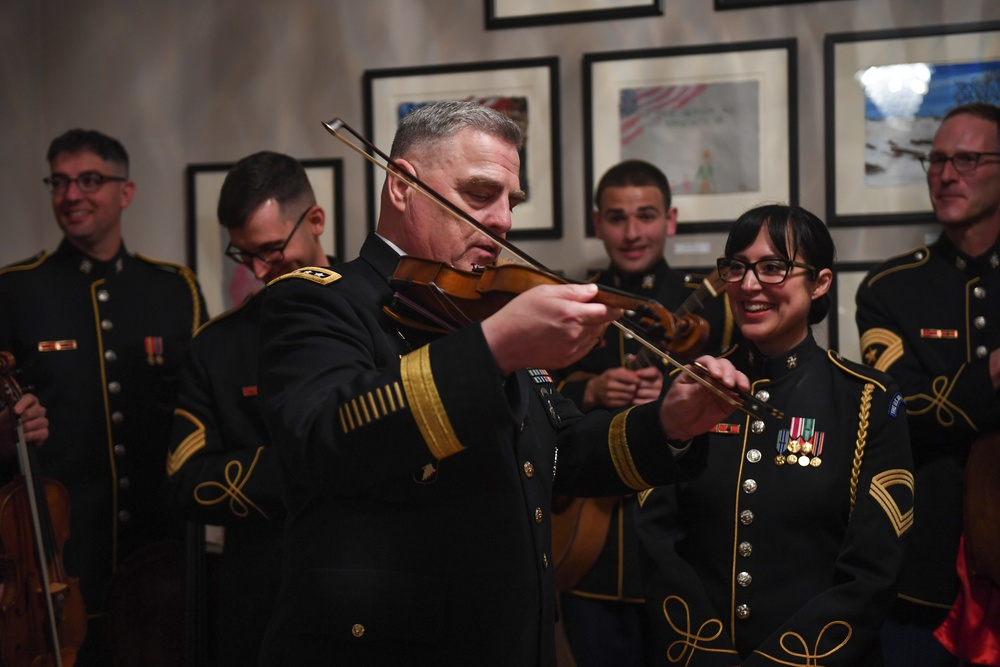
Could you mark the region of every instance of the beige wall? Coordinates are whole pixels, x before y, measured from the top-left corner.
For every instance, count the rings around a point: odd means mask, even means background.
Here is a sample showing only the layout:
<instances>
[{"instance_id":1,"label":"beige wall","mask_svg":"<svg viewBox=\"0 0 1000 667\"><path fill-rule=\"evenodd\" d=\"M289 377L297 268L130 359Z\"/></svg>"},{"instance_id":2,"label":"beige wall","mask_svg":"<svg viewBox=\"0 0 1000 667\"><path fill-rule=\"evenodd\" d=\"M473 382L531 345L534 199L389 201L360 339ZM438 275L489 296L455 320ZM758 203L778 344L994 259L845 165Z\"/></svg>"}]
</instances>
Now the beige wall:
<instances>
[{"instance_id":1,"label":"beige wall","mask_svg":"<svg viewBox=\"0 0 1000 667\"><path fill-rule=\"evenodd\" d=\"M338 115L363 128L362 73L369 69L550 56L560 57L560 120L564 233L561 240L523 242L525 250L549 265L575 274L606 261L598 241L584 239L582 63L583 53L797 37L800 178L800 203L825 217L823 74L823 36L828 33L974 22L1000 19L998 0L834 0L777 7L715 12L712 0L665 0L663 17L486 31L483 0L290 0L256 3L245 0L8 0L0 4L0 152L4 160L0 199L4 203L0 266L56 244L59 237L40 178L47 174L44 153L50 138L71 127L96 127L121 139L131 154L138 194L125 219L125 235L131 249L181 263L186 257L184 170L189 163L231 161L259 149L275 149L303 158L344 157L347 255L355 254L364 236L366 220L365 162L323 131L319 122ZM840 261L878 259L923 242L933 226L835 229ZM722 250L723 235L698 234L681 240L708 240L714 254Z\"/></svg>"}]
</instances>

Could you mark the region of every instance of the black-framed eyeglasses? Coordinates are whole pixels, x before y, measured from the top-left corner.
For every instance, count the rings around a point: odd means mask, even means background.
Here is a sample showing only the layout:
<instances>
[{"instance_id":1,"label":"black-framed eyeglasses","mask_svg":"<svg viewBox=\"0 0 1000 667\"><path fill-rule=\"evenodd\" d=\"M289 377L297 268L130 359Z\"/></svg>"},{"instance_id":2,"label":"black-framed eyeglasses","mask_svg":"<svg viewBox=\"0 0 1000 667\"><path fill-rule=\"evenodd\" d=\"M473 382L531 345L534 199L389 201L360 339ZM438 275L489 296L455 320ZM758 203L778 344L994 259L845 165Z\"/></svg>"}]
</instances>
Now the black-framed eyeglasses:
<instances>
[{"instance_id":1,"label":"black-framed eyeglasses","mask_svg":"<svg viewBox=\"0 0 1000 667\"><path fill-rule=\"evenodd\" d=\"M288 236L281 245L266 247L256 252L251 252L235 247L230 240L224 254L235 262L251 267L255 258L265 264L272 264L282 261L284 257L284 251L302 222L315 205L310 205L299 217Z\"/></svg>"},{"instance_id":2,"label":"black-framed eyeglasses","mask_svg":"<svg viewBox=\"0 0 1000 667\"><path fill-rule=\"evenodd\" d=\"M928 174L938 174L942 172L946 163L950 161L957 173L968 173L974 171L979 165L981 158L985 156L1000 156L999 152L958 152L950 156L940 153L933 153L919 157L922 166Z\"/></svg>"},{"instance_id":3,"label":"black-framed eyeglasses","mask_svg":"<svg viewBox=\"0 0 1000 667\"><path fill-rule=\"evenodd\" d=\"M751 263L724 257L717 259L717 266L720 276L725 282L736 283L742 282L747 274L748 270L752 271L760 284L779 284L785 281L793 266L807 269L810 273L813 278L817 273L817 268L807 264L781 259L764 259Z\"/></svg>"},{"instance_id":4,"label":"black-framed eyeglasses","mask_svg":"<svg viewBox=\"0 0 1000 667\"><path fill-rule=\"evenodd\" d=\"M61 194L67 191L71 183L75 183L82 194L92 194L96 192L107 182L124 182L129 180L125 177L108 175L93 171L86 171L74 178L59 174L52 175L42 180L51 194Z\"/></svg>"}]
</instances>

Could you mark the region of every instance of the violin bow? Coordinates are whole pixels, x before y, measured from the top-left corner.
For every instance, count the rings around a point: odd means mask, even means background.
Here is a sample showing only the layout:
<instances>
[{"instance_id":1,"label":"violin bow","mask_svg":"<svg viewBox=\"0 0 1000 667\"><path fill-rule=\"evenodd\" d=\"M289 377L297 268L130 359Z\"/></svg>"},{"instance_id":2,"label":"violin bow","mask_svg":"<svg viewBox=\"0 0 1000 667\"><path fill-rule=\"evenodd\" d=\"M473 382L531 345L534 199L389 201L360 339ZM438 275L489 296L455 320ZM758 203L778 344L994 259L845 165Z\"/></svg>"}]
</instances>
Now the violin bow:
<instances>
[{"instance_id":1,"label":"violin bow","mask_svg":"<svg viewBox=\"0 0 1000 667\"><path fill-rule=\"evenodd\" d=\"M448 213L480 232L515 257L535 269L567 283L575 282L555 273L504 238L496 234L396 162L355 129L338 117L322 124L327 131L351 149L392 177L397 177ZM718 381L710 376L707 368L697 362L683 363L648 340L643 334L616 320L610 323L631 336L663 360L689 376L727 403L755 419L761 420L761 412L766 411L778 420L784 418L781 411L758 400L748 393L735 388L720 387ZM343 129L386 162L382 164L372 155L341 134Z\"/></svg>"}]
</instances>

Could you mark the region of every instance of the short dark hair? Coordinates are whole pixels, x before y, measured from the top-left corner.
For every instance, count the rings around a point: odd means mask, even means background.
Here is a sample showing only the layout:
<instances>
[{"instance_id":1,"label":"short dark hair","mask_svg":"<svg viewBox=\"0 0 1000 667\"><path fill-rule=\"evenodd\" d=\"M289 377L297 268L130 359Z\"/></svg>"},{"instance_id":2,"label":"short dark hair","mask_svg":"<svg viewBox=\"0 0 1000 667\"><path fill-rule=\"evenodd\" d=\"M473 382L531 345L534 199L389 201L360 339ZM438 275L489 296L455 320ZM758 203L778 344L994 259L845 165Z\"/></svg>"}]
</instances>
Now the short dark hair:
<instances>
[{"instance_id":1,"label":"short dark hair","mask_svg":"<svg viewBox=\"0 0 1000 667\"><path fill-rule=\"evenodd\" d=\"M605 189L612 187L643 187L648 186L657 187L663 195L665 209L670 209L672 199L670 186L667 177L659 168L652 164L641 160L626 160L615 165L606 171L599 181L594 196L594 204L599 210L601 197Z\"/></svg>"},{"instance_id":2,"label":"short dark hair","mask_svg":"<svg viewBox=\"0 0 1000 667\"><path fill-rule=\"evenodd\" d=\"M428 143L448 138L465 129L472 129L497 137L520 150L524 142L523 134L517 123L505 114L489 107L475 102L447 101L427 105L414 110L404 116L398 127L393 140L390 155L393 159L405 156Z\"/></svg>"},{"instance_id":3,"label":"short dark hair","mask_svg":"<svg viewBox=\"0 0 1000 667\"><path fill-rule=\"evenodd\" d=\"M49 146L47 154L47 160L51 165L55 158L62 154L83 152L92 152L105 161L124 167L126 177L128 176L129 158L124 146L119 141L96 130L72 129L53 139Z\"/></svg>"},{"instance_id":4,"label":"short dark hair","mask_svg":"<svg viewBox=\"0 0 1000 667\"><path fill-rule=\"evenodd\" d=\"M753 243L762 227L767 226L770 240L781 255L790 262L799 258L817 269L810 277L815 280L819 270L828 269L832 271L835 257L835 245L827 227L819 218L802 207L777 204L770 204L752 208L740 216L733 225L728 236L724 253L727 258L733 258L735 254ZM812 301L809 313L809 324L820 323L826 316L832 304L828 293Z\"/></svg>"},{"instance_id":5,"label":"short dark hair","mask_svg":"<svg viewBox=\"0 0 1000 667\"><path fill-rule=\"evenodd\" d=\"M316 204L316 199L303 165L297 160L287 155L269 151L261 151L240 159L227 173L221 189L217 209L219 223L228 229L238 229L244 225L254 211L269 199L275 199L283 211L287 203L305 201L310 204Z\"/></svg>"},{"instance_id":6,"label":"short dark hair","mask_svg":"<svg viewBox=\"0 0 1000 667\"><path fill-rule=\"evenodd\" d=\"M981 102L974 102L954 107L948 111L942 120L943 122L955 116L965 114L974 116L993 123L997 130L998 144L1000 146L1000 107L992 104Z\"/></svg>"}]
</instances>

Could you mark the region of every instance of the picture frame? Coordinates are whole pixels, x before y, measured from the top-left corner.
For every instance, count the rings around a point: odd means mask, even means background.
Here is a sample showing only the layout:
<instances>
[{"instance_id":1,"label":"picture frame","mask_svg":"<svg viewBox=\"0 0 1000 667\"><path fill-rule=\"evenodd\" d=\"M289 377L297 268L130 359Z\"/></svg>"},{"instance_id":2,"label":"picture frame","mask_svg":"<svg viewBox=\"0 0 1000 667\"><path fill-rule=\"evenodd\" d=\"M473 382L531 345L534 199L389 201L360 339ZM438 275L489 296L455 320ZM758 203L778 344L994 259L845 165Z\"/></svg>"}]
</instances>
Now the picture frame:
<instances>
[{"instance_id":1,"label":"picture frame","mask_svg":"<svg viewBox=\"0 0 1000 667\"><path fill-rule=\"evenodd\" d=\"M584 119L586 236L594 236L591 215L595 183L608 168L625 159L643 159L661 168L671 181L672 205L678 208L678 233L725 231L742 212L764 202L798 203L797 107L795 95L796 67L796 39L784 39L715 45L584 54Z\"/></svg>"},{"instance_id":2,"label":"picture frame","mask_svg":"<svg viewBox=\"0 0 1000 667\"><path fill-rule=\"evenodd\" d=\"M755 8L759 7L787 5L821 2L830 0L714 0L714 10L719 11L737 9Z\"/></svg>"},{"instance_id":3,"label":"picture frame","mask_svg":"<svg viewBox=\"0 0 1000 667\"><path fill-rule=\"evenodd\" d=\"M862 363L859 336L855 320L856 305L855 298L858 289L868 272L880 264L877 262L846 262L834 264L834 279L830 288L831 309L826 318L829 349L836 350L845 358Z\"/></svg>"},{"instance_id":4,"label":"picture frame","mask_svg":"<svg viewBox=\"0 0 1000 667\"><path fill-rule=\"evenodd\" d=\"M538 26L591 21L598 21L663 15L663 0L485 0L486 30Z\"/></svg>"},{"instance_id":5,"label":"picture frame","mask_svg":"<svg viewBox=\"0 0 1000 667\"><path fill-rule=\"evenodd\" d=\"M514 211L512 228L507 237L513 239L542 238L559 238L562 234L561 167L558 153L559 133L558 57L541 58L469 63L451 65L365 70L363 78L365 113L365 131L369 140L388 154L400 118L409 110L432 102L452 100L478 100L504 111L516 119L525 132L525 146L521 153L521 186L528 198ZM369 205L368 227L373 231L378 217L380 195L386 172L369 163L367 183Z\"/></svg>"},{"instance_id":6,"label":"picture frame","mask_svg":"<svg viewBox=\"0 0 1000 667\"><path fill-rule=\"evenodd\" d=\"M236 263L226 257L224 253L229 241L228 231L218 222L216 211L222 184L233 163L217 163L188 164L185 173L187 208L187 264L197 274L210 316L216 316L237 305L248 295L260 289L262 285L245 266ZM342 158L329 159L300 159L316 196L317 204L323 208L326 215L326 224L320 240L325 253L344 260L343 197L343 175Z\"/></svg>"},{"instance_id":7,"label":"picture frame","mask_svg":"<svg viewBox=\"0 0 1000 667\"><path fill-rule=\"evenodd\" d=\"M924 173L917 158L928 151L941 116L964 97L972 97L977 76L1000 78L1000 22L896 30L829 34L824 39L824 82L827 224L852 226L913 224L934 222Z\"/></svg>"}]
</instances>

